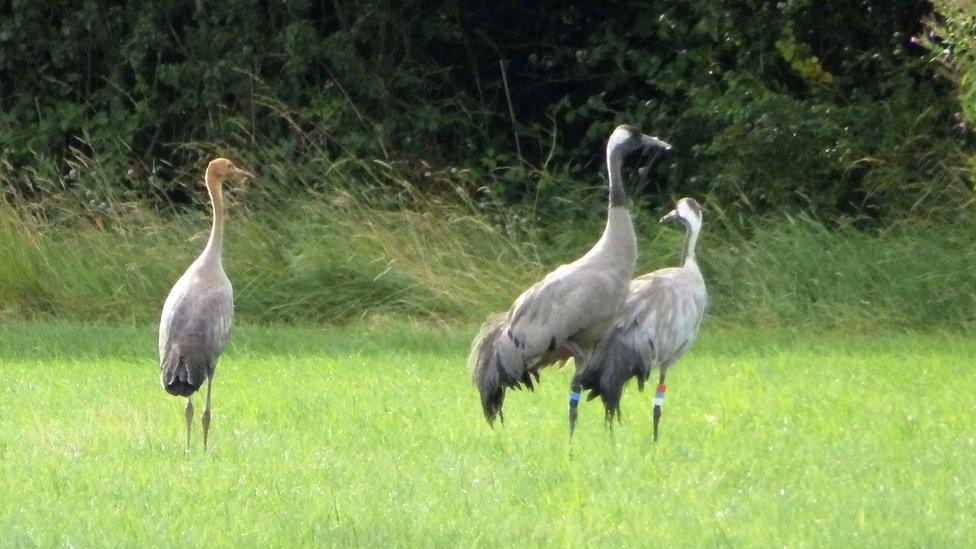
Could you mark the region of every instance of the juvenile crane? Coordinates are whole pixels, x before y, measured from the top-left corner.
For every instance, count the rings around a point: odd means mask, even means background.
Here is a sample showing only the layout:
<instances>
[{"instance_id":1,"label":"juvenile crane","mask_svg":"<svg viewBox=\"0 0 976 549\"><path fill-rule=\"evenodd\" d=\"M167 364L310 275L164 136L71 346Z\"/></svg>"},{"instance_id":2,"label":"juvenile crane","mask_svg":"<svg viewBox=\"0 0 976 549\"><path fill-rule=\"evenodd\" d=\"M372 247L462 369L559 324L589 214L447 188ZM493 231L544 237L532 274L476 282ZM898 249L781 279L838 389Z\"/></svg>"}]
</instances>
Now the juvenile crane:
<instances>
[{"instance_id":1,"label":"juvenile crane","mask_svg":"<svg viewBox=\"0 0 976 549\"><path fill-rule=\"evenodd\" d=\"M588 401L600 395L605 407L607 423L620 419L619 405L623 386L632 377L636 377L640 390L654 367L659 368L659 381L653 402L653 438L657 440L665 390L665 376L668 368L686 352L695 339L707 305L706 287L695 256L695 249L702 223L702 215L700 205L690 197L677 201L676 208L663 217L661 221L678 221L685 226L686 234L679 267L661 269L632 280L625 304L613 327L597 345L592 358L585 368L577 370L573 383L575 392L589 389Z\"/></svg>"},{"instance_id":2,"label":"juvenile crane","mask_svg":"<svg viewBox=\"0 0 976 549\"><path fill-rule=\"evenodd\" d=\"M469 359L473 380L479 390L484 414L490 425L498 416L503 420L502 409L506 388L520 388L523 383L531 390L533 386L532 375L538 381L540 368L557 361L573 357L578 368L585 363L588 351L615 319L626 297L627 285L635 267L636 239L621 177L621 167L625 154L640 148L660 147L666 150L671 146L657 138L645 135L629 125L620 125L609 136L606 152L609 183L609 205L607 222L601 238L585 255L573 262L559 267L520 295L506 315L488 321L474 341Z\"/></svg>"},{"instance_id":3,"label":"juvenile crane","mask_svg":"<svg viewBox=\"0 0 976 549\"><path fill-rule=\"evenodd\" d=\"M233 320L234 307L232 286L224 271L222 263L222 248L224 224L223 182L230 178L252 177L250 173L236 167L228 159L218 158L210 161L205 174L205 183L210 196L213 212L213 225L206 247L175 284L165 302L161 316L158 345L162 386L169 394L186 397L185 414L187 448L190 444L190 435L194 409L191 396L207 381L206 405L202 415L203 441L206 449L211 418L211 386L217 360L228 339Z\"/></svg>"}]
</instances>

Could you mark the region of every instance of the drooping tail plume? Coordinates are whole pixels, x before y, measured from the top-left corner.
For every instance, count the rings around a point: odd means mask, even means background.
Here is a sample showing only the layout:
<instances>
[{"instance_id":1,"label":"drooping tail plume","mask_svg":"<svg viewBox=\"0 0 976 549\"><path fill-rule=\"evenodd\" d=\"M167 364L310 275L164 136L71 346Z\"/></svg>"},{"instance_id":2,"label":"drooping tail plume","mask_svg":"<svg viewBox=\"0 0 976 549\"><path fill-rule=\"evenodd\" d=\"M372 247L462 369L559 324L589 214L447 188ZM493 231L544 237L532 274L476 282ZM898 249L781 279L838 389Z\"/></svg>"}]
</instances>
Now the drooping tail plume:
<instances>
[{"instance_id":1,"label":"drooping tail plume","mask_svg":"<svg viewBox=\"0 0 976 549\"><path fill-rule=\"evenodd\" d=\"M176 396L189 396L195 393L199 389L206 377L198 371L202 368L194 368L195 365L182 356L167 357L163 365L161 376L161 381L163 386L167 393Z\"/></svg>"},{"instance_id":2,"label":"drooping tail plume","mask_svg":"<svg viewBox=\"0 0 976 549\"><path fill-rule=\"evenodd\" d=\"M481 328L473 343L471 352L468 358L468 362L472 378L480 393L483 410L486 419L491 426L497 416L504 422L502 410L506 386L511 384L501 362L497 347L506 326L504 315L499 315L488 319Z\"/></svg>"}]
</instances>

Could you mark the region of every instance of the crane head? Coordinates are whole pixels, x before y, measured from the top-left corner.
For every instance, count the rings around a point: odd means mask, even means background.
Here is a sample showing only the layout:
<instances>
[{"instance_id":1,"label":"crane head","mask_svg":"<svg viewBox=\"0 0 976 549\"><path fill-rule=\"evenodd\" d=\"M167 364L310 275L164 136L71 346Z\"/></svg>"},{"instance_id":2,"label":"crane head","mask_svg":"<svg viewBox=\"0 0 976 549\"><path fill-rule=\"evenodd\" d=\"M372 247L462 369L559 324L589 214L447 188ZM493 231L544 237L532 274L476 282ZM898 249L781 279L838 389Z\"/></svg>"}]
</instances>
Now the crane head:
<instances>
[{"instance_id":1,"label":"crane head","mask_svg":"<svg viewBox=\"0 0 976 549\"><path fill-rule=\"evenodd\" d=\"M667 151L671 149L671 145L656 137L645 135L633 126L625 124L619 126L612 132L607 145L608 152L618 152L626 153L643 148L644 150L657 149Z\"/></svg>"},{"instance_id":2,"label":"crane head","mask_svg":"<svg viewBox=\"0 0 976 549\"><path fill-rule=\"evenodd\" d=\"M251 173L236 167L233 162L225 158L216 158L209 163L206 172L207 181L222 182L228 179L235 178L239 179L248 178L254 178Z\"/></svg>"},{"instance_id":3,"label":"crane head","mask_svg":"<svg viewBox=\"0 0 976 549\"><path fill-rule=\"evenodd\" d=\"M701 207L697 201L688 197L678 200L674 209L660 219L660 222L671 221L677 221L682 223L697 230L702 225L702 212Z\"/></svg>"}]
</instances>

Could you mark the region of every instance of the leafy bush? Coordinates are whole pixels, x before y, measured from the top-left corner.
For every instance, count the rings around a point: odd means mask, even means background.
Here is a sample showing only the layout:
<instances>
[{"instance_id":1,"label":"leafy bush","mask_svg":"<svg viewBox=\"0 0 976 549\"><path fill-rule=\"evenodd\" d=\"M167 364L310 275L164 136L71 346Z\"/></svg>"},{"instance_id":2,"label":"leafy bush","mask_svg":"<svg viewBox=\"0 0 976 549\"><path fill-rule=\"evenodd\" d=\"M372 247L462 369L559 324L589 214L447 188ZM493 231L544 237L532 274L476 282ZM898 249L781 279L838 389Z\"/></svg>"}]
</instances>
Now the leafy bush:
<instances>
[{"instance_id":1,"label":"leafy bush","mask_svg":"<svg viewBox=\"0 0 976 549\"><path fill-rule=\"evenodd\" d=\"M929 20L930 32L919 42L927 46L933 54L934 61L942 65L944 72L956 85L955 92L961 111L957 113L958 123L955 127L956 132L972 141L973 137L973 127L976 127L976 6L963 0L937 0L936 5L937 11ZM976 155L969 149L970 155L966 164L972 184L976 185Z\"/></svg>"},{"instance_id":2,"label":"leafy bush","mask_svg":"<svg viewBox=\"0 0 976 549\"><path fill-rule=\"evenodd\" d=\"M960 185L958 169L972 153L972 143L951 130L959 104L921 46L913 43L931 6L913 1L843 0L838 2L734 0L607 4L449 2L432 11L421 1L367 0L326 4L304 0L263 4L244 1L139 0L111 6L90 2L19 0L0 8L0 182L10 196L27 198L71 192L95 207L113 200L151 199L158 205L188 201L180 182L195 177L204 158L217 153L264 159L283 190L294 183L281 176L281 164L353 157L379 159L427 192L442 192L436 172L472 191L482 186L501 202L539 204L550 211L585 215L589 209L571 198L600 179L603 141L614 124L628 120L675 142L676 152L651 167L653 185L635 184L637 195L659 200L671 194L695 194L736 215L806 210L825 218L854 217L865 223L920 216L970 200L969 185Z\"/></svg>"}]
</instances>

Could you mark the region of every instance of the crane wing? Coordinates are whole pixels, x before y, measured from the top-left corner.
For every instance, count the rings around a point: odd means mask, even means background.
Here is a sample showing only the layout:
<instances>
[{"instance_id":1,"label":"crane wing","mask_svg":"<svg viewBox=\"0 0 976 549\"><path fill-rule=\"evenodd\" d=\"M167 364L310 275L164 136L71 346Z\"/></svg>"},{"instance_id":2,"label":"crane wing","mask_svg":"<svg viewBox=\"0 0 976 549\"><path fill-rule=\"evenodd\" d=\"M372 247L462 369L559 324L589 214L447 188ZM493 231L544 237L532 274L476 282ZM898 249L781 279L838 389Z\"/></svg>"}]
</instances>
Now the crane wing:
<instances>
[{"instance_id":1,"label":"crane wing","mask_svg":"<svg viewBox=\"0 0 976 549\"><path fill-rule=\"evenodd\" d=\"M568 355L564 346L570 338L576 338L585 329L601 334L616 315L626 295L623 282L593 266L575 263L560 267L519 296L506 317L489 321L475 340L469 357L473 378L481 393L484 411L489 423L500 413L506 387L518 387L523 383L531 389L533 373L538 378L538 368Z\"/></svg>"},{"instance_id":2,"label":"crane wing","mask_svg":"<svg viewBox=\"0 0 976 549\"><path fill-rule=\"evenodd\" d=\"M224 275L214 283L207 283L188 272L174 287L166 301L160 323L159 342L161 381L164 387L175 394L192 394L213 372L217 358L228 341L233 322L233 291L230 283Z\"/></svg>"},{"instance_id":3,"label":"crane wing","mask_svg":"<svg viewBox=\"0 0 976 549\"><path fill-rule=\"evenodd\" d=\"M594 325L602 325L593 331L601 332L618 312L625 294L620 289L620 284L611 274L594 267L571 265L561 266L521 295L516 301L509 316L509 326L516 335L531 340L530 352L537 354L552 346L553 337L557 348L583 330Z\"/></svg>"},{"instance_id":4,"label":"crane wing","mask_svg":"<svg viewBox=\"0 0 976 549\"><path fill-rule=\"evenodd\" d=\"M623 386L631 377L637 377L641 387L653 368L657 366L667 367L681 356L694 340L707 306L707 294L700 274L677 268L666 268L632 280L629 294L623 310L612 328L597 345L593 355L585 370L577 373L574 383L590 390L589 399L601 396L606 407L608 420L619 413L619 401Z\"/></svg>"},{"instance_id":5,"label":"crane wing","mask_svg":"<svg viewBox=\"0 0 976 549\"><path fill-rule=\"evenodd\" d=\"M666 366L677 360L695 338L707 305L707 296L704 284L700 277L679 268L670 268L654 272L636 279L631 283L630 292L622 314L615 326L621 328L621 337L640 351L641 356L655 362L646 365L648 373L651 366L662 364Z\"/></svg>"}]
</instances>

